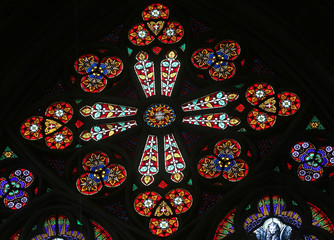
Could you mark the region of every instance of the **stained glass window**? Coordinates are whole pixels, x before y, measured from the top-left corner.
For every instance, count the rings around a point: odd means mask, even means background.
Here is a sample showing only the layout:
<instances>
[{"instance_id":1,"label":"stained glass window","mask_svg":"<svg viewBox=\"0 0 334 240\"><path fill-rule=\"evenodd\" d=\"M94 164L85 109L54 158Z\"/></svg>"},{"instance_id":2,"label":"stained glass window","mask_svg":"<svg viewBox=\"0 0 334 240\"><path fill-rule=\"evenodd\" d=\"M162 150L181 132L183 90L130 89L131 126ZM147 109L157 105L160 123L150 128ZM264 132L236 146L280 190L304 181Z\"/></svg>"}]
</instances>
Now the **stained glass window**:
<instances>
[{"instance_id":1,"label":"stained glass window","mask_svg":"<svg viewBox=\"0 0 334 240\"><path fill-rule=\"evenodd\" d=\"M330 239L334 234L334 213L331 207L333 196L334 159L332 125L307 84L303 85L305 77L295 74L290 60L278 61L282 56L265 44L260 44L235 24L228 8L219 15L217 21L212 21L197 10L186 9L183 3L153 2L137 3L136 7L126 2L106 6L93 21L104 22L97 28L84 27L88 37L63 55L66 61L57 62L57 71L48 71L51 87L44 88L41 95L28 106L19 110L4 132L0 144L0 212L1 219L0 232L4 232L4 239L20 240L25 239L94 239L98 240L121 239L277 239L287 240ZM109 8L114 14L102 14Z\"/></svg>"}]
</instances>

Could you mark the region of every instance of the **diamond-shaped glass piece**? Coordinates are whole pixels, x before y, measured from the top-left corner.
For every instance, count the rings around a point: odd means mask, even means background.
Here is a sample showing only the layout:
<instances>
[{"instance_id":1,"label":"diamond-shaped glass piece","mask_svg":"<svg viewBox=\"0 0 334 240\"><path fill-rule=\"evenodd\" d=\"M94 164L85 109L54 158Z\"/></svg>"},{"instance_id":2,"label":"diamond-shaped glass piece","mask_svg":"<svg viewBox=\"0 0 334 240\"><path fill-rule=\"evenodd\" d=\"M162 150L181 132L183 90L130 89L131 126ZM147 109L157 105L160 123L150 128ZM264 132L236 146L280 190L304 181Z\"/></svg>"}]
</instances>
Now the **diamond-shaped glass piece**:
<instances>
[{"instance_id":1,"label":"diamond-shaped glass piece","mask_svg":"<svg viewBox=\"0 0 334 240\"><path fill-rule=\"evenodd\" d=\"M75 124L76 127L79 128L85 123L81 122L83 121L77 120Z\"/></svg>"},{"instance_id":2,"label":"diamond-shaped glass piece","mask_svg":"<svg viewBox=\"0 0 334 240\"><path fill-rule=\"evenodd\" d=\"M239 104L236 108L237 111L242 112L243 112L245 108L243 104Z\"/></svg>"},{"instance_id":3,"label":"diamond-shaped glass piece","mask_svg":"<svg viewBox=\"0 0 334 240\"><path fill-rule=\"evenodd\" d=\"M152 50L157 56L159 54L162 49L163 48L161 48L157 46L156 46L152 48Z\"/></svg>"},{"instance_id":4,"label":"diamond-shaped glass piece","mask_svg":"<svg viewBox=\"0 0 334 240\"><path fill-rule=\"evenodd\" d=\"M168 185L162 180L158 186L163 189L168 186Z\"/></svg>"}]
</instances>

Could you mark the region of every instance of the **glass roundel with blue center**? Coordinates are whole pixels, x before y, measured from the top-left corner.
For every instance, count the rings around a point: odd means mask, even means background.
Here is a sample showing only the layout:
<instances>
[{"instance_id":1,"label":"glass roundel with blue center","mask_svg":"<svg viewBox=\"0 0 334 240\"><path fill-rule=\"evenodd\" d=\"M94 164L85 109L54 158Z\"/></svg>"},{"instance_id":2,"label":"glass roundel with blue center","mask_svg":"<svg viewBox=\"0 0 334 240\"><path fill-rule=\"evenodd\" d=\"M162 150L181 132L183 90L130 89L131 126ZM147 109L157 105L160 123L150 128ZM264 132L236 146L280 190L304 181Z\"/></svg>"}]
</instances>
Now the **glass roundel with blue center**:
<instances>
[{"instance_id":1,"label":"glass roundel with blue center","mask_svg":"<svg viewBox=\"0 0 334 240\"><path fill-rule=\"evenodd\" d=\"M102 62L98 67L98 63L93 63L87 70L88 74L89 72L89 77L91 78L102 79L103 75L106 75L107 73L106 67Z\"/></svg>"},{"instance_id":2,"label":"glass roundel with blue center","mask_svg":"<svg viewBox=\"0 0 334 240\"><path fill-rule=\"evenodd\" d=\"M214 161L215 166L216 164L216 169L220 171L223 169L225 171L229 171L231 167L235 165L235 161L230 161L233 157L233 155L227 154L219 154L218 159L217 157Z\"/></svg>"},{"instance_id":3,"label":"glass roundel with blue center","mask_svg":"<svg viewBox=\"0 0 334 240\"><path fill-rule=\"evenodd\" d=\"M211 53L209 56L208 64L211 65L212 65L213 68L217 68L228 65L227 64L227 60L229 59L228 55L227 55L220 51L217 52L217 56L216 58L215 53Z\"/></svg>"},{"instance_id":4,"label":"glass roundel with blue center","mask_svg":"<svg viewBox=\"0 0 334 240\"><path fill-rule=\"evenodd\" d=\"M173 123L175 120L176 116L173 107L172 109L169 105L162 103L156 103L158 104L153 104L148 107L145 112L143 118L144 118L144 122L149 126L155 128L161 128L166 127Z\"/></svg>"}]
</instances>

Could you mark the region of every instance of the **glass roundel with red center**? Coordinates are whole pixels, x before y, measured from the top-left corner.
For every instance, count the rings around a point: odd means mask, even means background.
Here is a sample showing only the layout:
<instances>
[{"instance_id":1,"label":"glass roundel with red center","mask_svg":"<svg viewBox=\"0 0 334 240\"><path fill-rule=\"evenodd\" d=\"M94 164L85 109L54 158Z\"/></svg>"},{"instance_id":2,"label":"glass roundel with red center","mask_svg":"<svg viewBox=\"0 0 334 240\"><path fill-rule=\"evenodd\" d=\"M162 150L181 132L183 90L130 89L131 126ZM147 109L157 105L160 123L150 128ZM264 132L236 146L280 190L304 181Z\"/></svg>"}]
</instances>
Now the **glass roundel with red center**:
<instances>
[{"instance_id":1,"label":"glass roundel with red center","mask_svg":"<svg viewBox=\"0 0 334 240\"><path fill-rule=\"evenodd\" d=\"M129 40L135 45L140 46L144 46L149 44L155 39L153 35L151 34L147 28L144 23L139 23L141 24L137 24L132 27L129 32L128 35Z\"/></svg>"},{"instance_id":2,"label":"glass roundel with red center","mask_svg":"<svg viewBox=\"0 0 334 240\"><path fill-rule=\"evenodd\" d=\"M71 119L73 115L73 109L70 104L69 104L65 102L55 102L48 107L45 113L45 116L48 117L61 121L62 123L66 123L71 120Z\"/></svg>"},{"instance_id":3,"label":"glass roundel with red center","mask_svg":"<svg viewBox=\"0 0 334 240\"><path fill-rule=\"evenodd\" d=\"M172 218L152 218L150 221L149 227L152 233L157 236L162 237L167 237L169 236L178 230L179 224L178 218L174 217L170 217Z\"/></svg>"},{"instance_id":4,"label":"glass roundel with red center","mask_svg":"<svg viewBox=\"0 0 334 240\"><path fill-rule=\"evenodd\" d=\"M191 208L193 202L193 198L189 191L188 191L184 189L174 189L167 193L165 198L170 201L170 203L174 208L174 210L176 214L180 214L185 212Z\"/></svg>"},{"instance_id":5,"label":"glass roundel with red center","mask_svg":"<svg viewBox=\"0 0 334 240\"><path fill-rule=\"evenodd\" d=\"M250 111L247 117L248 124L254 129L259 131L267 129L271 127L275 124L277 116L270 114L265 113L267 112L260 111L257 109L252 109L254 110Z\"/></svg>"},{"instance_id":6,"label":"glass roundel with red center","mask_svg":"<svg viewBox=\"0 0 334 240\"><path fill-rule=\"evenodd\" d=\"M169 9L165 6L159 3L155 3L148 5L143 11L142 13L142 17L144 21L151 20L158 20L156 19L166 20L169 16Z\"/></svg>"},{"instance_id":7,"label":"glass roundel with red center","mask_svg":"<svg viewBox=\"0 0 334 240\"><path fill-rule=\"evenodd\" d=\"M42 127L43 117L38 116L34 116L25 120L22 124L20 129L21 135L25 138L29 140L37 140L43 138L42 129Z\"/></svg>"},{"instance_id":8,"label":"glass roundel with red center","mask_svg":"<svg viewBox=\"0 0 334 240\"><path fill-rule=\"evenodd\" d=\"M300 101L299 97L295 94L290 92L282 92L277 95L277 96L279 100L279 107L278 114L282 116L286 116L291 115L296 113L300 107Z\"/></svg>"},{"instance_id":9,"label":"glass roundel with red center","mask_svg":"<svg viewBox=\"0 0 334 240\"><path fill-rule=\"evenodd\" d=\"M45 141L47 146L52 149L63 149L67 147L72 143L73 139L73 135L72 131L68 128L67 127L63 127L60 131L56 132L49 136L45 137Z\"/></svg>"},{"instance_id":10,"label":"glass roundel with red center","mask_svg":"<svg viewBox=\"0 0 334 240\"><path fill-rule=\"evenodd\" d=\"M139 215L144 216L151 216L153 210L158 202L162 199L161 195L155 192L151 191L152 192L145 192L138 195L134 201L134 208Z\"/></svg>"},{"instance_id":11,"label":"glass roundel with red center","mask_svg":"<svg viewBox=\"0 0 334 240\"><path fill-rule=\"evenodd\" d=\"M161 35L158 36L158 39L162 42L166 44L171 44L179 42L183 37L184 33L184 30L181 24L175 21L170 21L172 22L167 22L166 26Z\"/></svg>"},{"instance_id":12,"label":"glass roundel with red center","mask_svg":"<svg viewBox=\"0 0 334 240\"><path fill-rule=\"evenodd\" d=\"M270 96L272 96L276 93L275 92L272 86L266 83L260 82L261 83L256 83L250 86L246 91L246 97L247 101L253 105L256 105L261 101L265 99Z\"/></svg>"}]
</instances>

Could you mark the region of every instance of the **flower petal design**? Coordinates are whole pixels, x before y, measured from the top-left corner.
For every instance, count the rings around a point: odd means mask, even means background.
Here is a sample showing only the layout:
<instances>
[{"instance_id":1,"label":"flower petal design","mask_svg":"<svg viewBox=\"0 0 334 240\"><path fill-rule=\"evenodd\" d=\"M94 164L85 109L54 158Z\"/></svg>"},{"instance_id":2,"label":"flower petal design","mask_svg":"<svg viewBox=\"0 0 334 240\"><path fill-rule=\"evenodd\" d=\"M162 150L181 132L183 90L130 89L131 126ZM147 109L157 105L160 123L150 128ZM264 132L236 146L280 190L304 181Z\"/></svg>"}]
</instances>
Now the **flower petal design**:
<instances>
[{"instance_id":1,"label":"flower petal design","mask_svg":"<svg viewBox=\"0 0 334 240\"><path fill-rule=\"evenodd\" d=\"M149 44L155 39L149 32L145 26L144 22L139 24L137 24L132 27L129 32L128 35L129 40L135 45L140 46L144 46Z\"/></svg>"},{"instance_id":2,"label":"flower petal design","mask_svg":"<svg viewBox=\"0 0 334 240\"><path fill-rule=\"evenodd\" d=\"M136 58L138 62L135 64L134 69L136 73L139 82L143 90L146 97L148 97L156 95L155 76L154 69L154 65L153 61L149 60L148 59L148 54L142 51L137 54Z\"/></svg>"},{"instance_id":3,"label":"flower petal design","mask_svg":"<svg viewBox=\"0 0 334 240\"><path fill-rule=\"evenodd\" d=\"M87 154L82 161L82 166L84 170L89 171L95 171L95 169L102 169L109 164L110 161L109 158L106 153L98 151Z\"/></svg>"},{"instance_id":4,"label":"flower petal design","mask_svg":"<svg viewBox=\"0 0 334 240\"><path fill-rule=\"evenodd\" d=\"M29 199L29 195L24 189L32 185L34 181L34 176L28 169L19 168L14 171L9 175L8 179L1 177L0 180L0 198L3 198L3 202L6 207L15 210L21 209L23 207L28 203Z\"/></svg>"},{"instance_id":5,"label":"flower petal design","mask_svg":"<svg viewBox=\"0 0 334 240\"><path fill-rule=\"evenodd\" d=\"M166 134L168 135L164 135L164 148L165 164L165 168L166 172L172 175L171 178L172 181L177 183L182 181L184 174L181 172L186 168L186 164L173 134Z\"/></svg>"},{"instance_id":6,"label":"flower petal design","mask_svg":"<svg viewBox=\"0 0 334 240\"><path fill-rule=\"evenodd\" d=\"M52 149L63 149L67 147L72 143L73 139L73 134L71 130L66 127L63 127L60 131L53 133L53 134L46 137L45 136L45 141L47 146Z\"/></svg>"},{"instance_id":7,"label":"flower petal design","mask_svg":"<svg viewBox=\"0 0 334 240\"><path fill-rule=\"evenodd\" d=\"M118 164L110 164L110 165L105 168L107 169L104 169L106 176L107 174L105 181L104 179L104 184L106 187L113 188L120 186L125 180L127 176L127 173L125 169L122 165Z\"/></svg>"},{"instance_id":8,"label":"flower petal design","mask_svg":"<svg viewBox=\"0 0 334 240\"><path fill-rule=\"evenodd\" d=\"M104 76L96 74L93 73L93 74L88 75L83 77L81 80L81 87L85 92L94 93L98 93L104 90L107 84L107 80Z\"/></svg>"},{"instance_id":9,"label":"flower petal design","mask_svg":"<svg viewBox=\"0 0 334 240\"><path fill-rule=\"evenodd\" d=\"M42 131L42 127L43 117L39 116L34 116L25 120L22 124L20 129L21 135L25 138L29 140L37 140L43 138Z\"/></svg>"},{"instance_id":10,"label":"flower petal design","mask_svg":"<svg viewBox=\"0 0 334 240\"><path fill-rule=\"evenodd\" d=\"M118 57L110 56L109 57L105 57L101 62L99 67L101 72L103 73L103 75L109 78L113 78L116 77L121 74L122 71L124 66L123 67L123 62Z\"/></svg>"},{"instance_id":11,"label":"flower petal design","mask_svg":"<svg viewBox=\"0 0 334 240\"><path fill-rule=\"evenodd\" d=\"M134 208L137 213L142 216L147 216L147 217L151 216L153 210L158 202L162 199L161 195L157 193L152 191L153 192L145 192L138 195L135 199L134 204Z\"/></svg>"},{"instance_id":12,"label":"flower petal design","mask_svg":"<svg viewBox=\"0 0 334 240\"><path fill-rule=\"evenodd\" d=\"M185 212L189 210L191 207L193 202L193 198L189 191L179 188L181 189L174 189L167 193L165 198L169 201L172 207L174 207L174 210L176 214L180 214Z\"/></svg>"},{"instance_id":13,"label":"flower petal design","mask_svg":"<svg viewBox=\"0 0 334 240\"><path fill-rule=\"evenodd\" d=\"M213 79L216 81L221 81L232 78L235 74L236 72L236 68L235 63L223 60L221 61L213 63L215 64L209 69L209 73L212 79Z\"/></svg>"},{"instance_id":14,"label":"flower petal design","mask_svg":"<svg viewBox=\"0 0 334 240\"><path fill-rule=\"evenodd\" d=\"M153 183L154 179L154 175L156 175L159 171L159 166L158 145L158 140L157 136L153 135L148 135L141 159L139 164L138 171L142 176L141 181L145 186L147 186Z\"/></svg>"},{"instance_id":15,"label":"flower petal design","mask_svg":"<svg viewBox=\"0 0 334 240\"><path fill-rule=\"evenodd\" d=\"M29 170L20 168L14 171L9 175L10 184L14 187L19 188L27 188L32 184L34 180L34 176L33 175Z\"/></svg>"},{"instance_id":16,"label":"flower petal design","mask_svg":"<svg viewBox=\"0 0 334 240\"><path fill-rule=\"evenodd\" d=\"M161 19L166 20L169 16L169 10L166 6L159 3L154 3L149 5L143 10L142 15L142 17L144 21L150 20Z\"/></svg>"},{"instance_id":17,"label":"flower petal design","mask_svg":"<svg viewBox=\"0 0 334 240\"><path fill-rule=\"evenodd\" d=\"M208 114L200 115L185 117L183 119L183 123L187 123L189 124L218 129L224 130L225 129L229 126L234 126L238 125L240 122L239 118L234 117L230 117L225 113L214 113L212 114Z\"/></svg>"},{"instance_id":18,"label":"flower petal design","mask_svg":"<svg viewBox=\"0 0 334 240\"><path fill-rule=\"evenodd\" d=\"M87 106L87 105L81 108L80 111L81 115L86 116L84 117L90 116L94 119L96 120L101 119L108 119L112 118L125 117L132 116L136 115L138 109L134 107L125 106L121 105L107 103L99 102L97 103L96 103L92 106Z\"/></svg>"},{"instance_id":19,"label":"flower petal design","mask_svg":"<svg viewBox=\"0 0 334 240\"><path fill-rule=\"evenodd\" d=\"M254 108L254 109L249 112L247 119L250 126L251 127L256 130L258 131L270 128L271 127L275 124L276 120L276 116L274 115L268 114L259 110Z\"/></svg>"},{"instance_id":20,"label":"flower petal design","mask_svg":"<svg viewBox=\"0 0 334 240\"><path fill-rule=\"evenodd\" d=\"M198 110L211 109L221 108L225 107L228 103L229 102L237 100L239 96L237 93L227 93L227 94L222 91L217 91L201 97L182 104L182 110L185 112Z\"/></svg>"},{"instance_id":21,"label":"flower petal design","mask_svg":"<svg viewBox=\"0 0 334 240\"><path fill-rule=\"evenodd\" d=\"M94 174L90 173L84 173L77 179L76 183L76 187L78 191L82 194L87 195L93 195L97 193L101 190L103 185L101 181Z\"/></svg>"},{"instance_id":22,"label":"flower petal design","mask_svg":"<svg viewBox=\"0 0 334 240\"><path fill-rule=\"evenodd\" d=\"M241 180L248 175L248 166L246 162L244 160L240 159L236 159L236 160L229 161L225 163L224 162L224 167L222 172L222 176L226 179L231 182L236 182Z\"/></svg>"},{"instance_id":23,"label":"flower petal design","mask_svg":"<svg viewBox=\"0 0 334 240\"><path fill-rule=\"evenodd\" d=\"M177 55L176 51L171 51L166 54L166 59L162 60L160 64L161 78L161 94L165 96L170 97L172 93L180 67L181 66L180 61L176 60Z\"/></svg>"},{"instance_id":24,"label":"flower petal design","mask_svg":"<svg viewBox=\"0 0 334 240\"><path fill-rule=\"evenodd\" d=\"M46 118L47 117L50 117L57 120L61 121L62 123L66 123L70 121L73 115L73 109L70 104L69 104L65 102L55 102L48 107L45 113Z\"/></svg>"},{"instance_id":25,"label":"flower petal design","mask_svg":"<svg viewBox=\"0 0 334 240\"><path fill-rule=\"evenodd\" d=\"M181 24L175 21L169 21L171 22L167 22L165 29L164 28L163 32L158 38L162 43L169 44L173 44L179 42L182 38L184 34L184 30Z\"/></svg>"},{"instance_id":26,"label":"flower petal design","mask_svg":"<svg viewBox=\"0 0 334 240\"><path fill-rule=\"evenodd\" d=\"M213 62L215 58L215 56L213 50L209 48L200 48L194 52L191 58L191 60L193 64L196 68L202 69L206 69L210 67Z\"/></svg>"},{"instance_id":27,"label":"flower petal design","mask_svg":"<svg viewBox=\"0 0 334 240\"><path fill-rule=\"evenodd\" d=\"M231 61L236 59L240 54L241 50L240 46L236 41L232 40L223 40L216 45L215 49L218 56L223 56L223 59L226 59Z\"/></svg>"},{"instance_id":28,"label":"flower petal design","mask_svg":"<svg viewBox=\"0 0 334 240\"><path fill-rule=\"evenodd\" d=\"M99 60L97 56L93 54L86 54L81 56L75 61L74 66L75 69L78 73L83 75L88 73L92 71L92 69L98 65L98 62Z\"/></svg>"},{"instance_id":29,"label":"flower petal design","mask_svg":"<svg viewBox=\"0 0 334 240\"><path fill-rule=\"evenodd\" d=\"M253 105L256 105L261 101L265 99L270 96L272 96L275 94L274 90L272 86L268 84L263 82L259 82L252 85L246 90L246 97L247 101Z\"/></svg>"},{"instance_id":30,"label":"flower petal design","mask_svg":"<svg viewBox=\"0 0 334 240\"><path fill-rule=\"evenodd\" d=\"M297 170L297 174L300 179L307 182L319 180L318 179L323 176L324 172L324 167L330 167L334 166L334 155L332 146L327 146L321 147L317 149L312 143L305 141L303 142L297 142L292 148L290 152L292 157L295 161L300 163Z\"/></svg>"},{"instance_id":31,"label":"flower petal design","mask_svg":"<svg viewBox=\"0 0 334 240\"><path fill-rule=\"evenodd\" d=\"M217 142L214 148L214 154L219 157L226 157L230 158L230 159L239 157L241 153L241 147L239 143L236 140L232 139L224 139Z\"/></svg>"},{"instance_id":32,"label":"flower petal design","mask_svg":"<svg viewBox=\"0 0 334 240\"><path fill-rule=\"evenodd\" d=\"M221 170L218 170L215 163L216 157L212 155L208 155L200 159L197 166L197 169L200 175L208 179L218 178L217 177L221 175Z\"/></svg>"},{"instance_id":33,"label":"flower petal design","mask_svg":"<svg viewBox=\"0 0 334 240\"><path fill-rule=\"evenodd\" d=\"M279 109L278 114L282 116L287 116L295 114L299 109L301 104L300 105L300 100L298 96L295 94L291 92L282 92L277 95L277 96L279 100Z\"/></svg>"},{"instance_id":34,"label":"flower petal design","mask_svg":"<svg viewBox=\"0 0 334 240\"><path fill-rule=\"evenodd\" d=\"M173 218L152 218L150 221L149 227L152 233L157 236L162 237L167 237L169 236L178 230L179 224L179 222L177 218L175 217L171 217Z\"/></svg>"},{"instance_id":35,"label":"flower petal design","mask_svg":"<svg viewBox=\"0 0 334 240\"><path fill-rule=\"evenodd\" d=\"M85 141L89 141L89 140L93 139L97 141L101 140L125 131L132 128L137 126L137 122L133 120L129 120L131 121L118 122L114 123L109 123L98 125L93 126L90 130L91 131L84 131L80 134L80 138Z\"/></svg>"}]
</instances>

